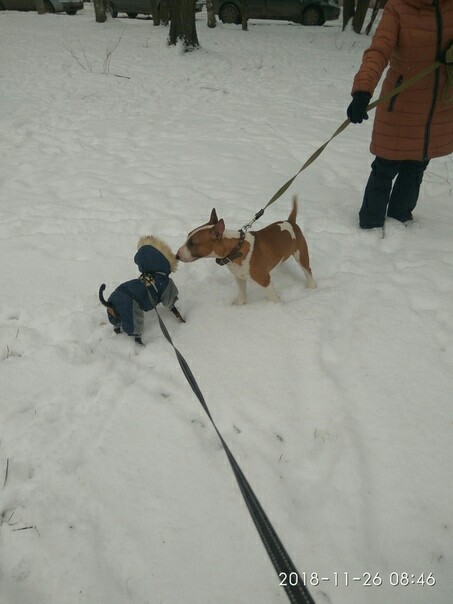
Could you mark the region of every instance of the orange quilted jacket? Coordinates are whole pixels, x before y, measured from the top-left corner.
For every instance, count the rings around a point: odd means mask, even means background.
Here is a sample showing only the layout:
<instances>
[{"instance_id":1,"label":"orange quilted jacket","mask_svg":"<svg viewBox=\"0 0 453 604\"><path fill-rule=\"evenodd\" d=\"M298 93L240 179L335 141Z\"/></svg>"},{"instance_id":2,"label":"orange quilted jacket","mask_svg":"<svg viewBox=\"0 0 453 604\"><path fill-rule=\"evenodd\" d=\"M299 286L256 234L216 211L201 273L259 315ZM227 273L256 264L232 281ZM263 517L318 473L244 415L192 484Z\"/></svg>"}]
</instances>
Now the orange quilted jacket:
<instances>
[{"instance_id":1,"label":"orange quilted jacket","mask_svg":"<svg viewBox=\"0 0 453 604\"><path fill-rule=\"evenodd\" d=\"M437 60L453 41L453 0L388 0L370 47L364 53L361 67L354 80L352 92L361 91L373 94L384 70L389 65L382 87L382 95ZM453 151L453 104L442 100L441 95L446 79L446 68L444 64L440 68L395 97L376 108L370 151L375 155L390 160L425 160L449 154Z\"/></svg>"}]
</instances>

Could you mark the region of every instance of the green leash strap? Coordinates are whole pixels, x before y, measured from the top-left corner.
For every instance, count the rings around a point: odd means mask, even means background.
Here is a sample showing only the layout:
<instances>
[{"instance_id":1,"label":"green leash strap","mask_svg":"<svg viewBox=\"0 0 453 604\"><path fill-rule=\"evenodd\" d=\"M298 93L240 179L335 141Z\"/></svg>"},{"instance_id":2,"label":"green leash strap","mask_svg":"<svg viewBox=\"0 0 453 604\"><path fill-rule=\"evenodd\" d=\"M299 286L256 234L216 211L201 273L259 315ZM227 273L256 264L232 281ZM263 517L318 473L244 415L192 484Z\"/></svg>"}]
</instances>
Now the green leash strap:
<instances>
[{"instance_id":1,"label":"green leash strap","mask_svg":"<svg viewBox=\"0 0 453 604\"><path fill-rule=\"evenodd\" d=\"M347 126L351 123L349 119L346 119L326 142L312 154L295 175L279 188L269 201L264 208L257 213L253 221L247 225L248 229L254 221L263 215L264 211L273 203L282 196L284 192L288 189L300 173L303 171L315 161L333 139L346 129ZM437 69L443 63L437 60L435 63L417 73L412 77L382 96L380 98L368 105L366 111L369 112L379 104L389 100L411 86Z\"/></svg>"}]
</instances>

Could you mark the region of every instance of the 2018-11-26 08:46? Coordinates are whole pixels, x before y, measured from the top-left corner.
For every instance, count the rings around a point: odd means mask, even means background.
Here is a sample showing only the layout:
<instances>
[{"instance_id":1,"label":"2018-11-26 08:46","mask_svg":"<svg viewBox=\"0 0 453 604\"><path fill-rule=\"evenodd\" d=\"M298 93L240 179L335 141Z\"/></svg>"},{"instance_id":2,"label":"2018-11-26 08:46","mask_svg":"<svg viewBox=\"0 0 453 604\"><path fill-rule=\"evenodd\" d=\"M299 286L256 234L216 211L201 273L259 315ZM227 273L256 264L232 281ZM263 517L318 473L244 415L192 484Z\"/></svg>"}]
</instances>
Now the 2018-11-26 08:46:
<instances>
[{"instance_id":1,"label":"2018-11-26 08:46","mask_svg":"<svg viewBox=\"0 0 453 604\"><path fill-rule=\"evenodd\" d=\"M289 585L294 586L300 582L305 586L311 586L315 587L321 584L329 583L337 587L341 586L346 587L352 584L359 584L365 587L378 587L386 583L391 586L400 586L405 587L413 585L424 587L431 587L436 584L436 580L432 572L428 573L414 573L391 571L385 580L379 572L373 573L367 571L360 575L356 575L349 572L333 572L331 576L326 576L317 572L303 572L299 574L294 572L288 574L283 572L279 574L280 582L280 586L285 587Z\"/></svg>"}]
</instances>

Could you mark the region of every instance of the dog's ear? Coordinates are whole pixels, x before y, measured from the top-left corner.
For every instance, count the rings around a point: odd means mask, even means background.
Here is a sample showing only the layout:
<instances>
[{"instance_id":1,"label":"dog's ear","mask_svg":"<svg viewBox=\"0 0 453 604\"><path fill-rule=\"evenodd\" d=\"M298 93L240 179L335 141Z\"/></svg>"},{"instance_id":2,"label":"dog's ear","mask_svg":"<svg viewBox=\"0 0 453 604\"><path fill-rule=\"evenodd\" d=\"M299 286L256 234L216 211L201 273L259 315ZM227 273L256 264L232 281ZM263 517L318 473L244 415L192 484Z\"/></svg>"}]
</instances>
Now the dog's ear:
<instances>
[{"instance_id":1,"label":"dog's ear","mask_svg":"<svg viewBox=\"0 0 453 604\"><path fill-rule=\"evenodd\" d=\"M218 240L222 238L225 228L225 224L223 220L222 218L221 220L216 223L211 230L211 237Z\"/></svg>"},{"instance_id":2,"label":"dog's ear","mask_svg":"<svg viewBox=\"0 0 453 604\"><path fill-rule=\"evenodd\" d=\"M215 208L213 208L211 214L210 219L208 224L214 225L218 223L218 219Z\"/></svg>"}]
</instances>

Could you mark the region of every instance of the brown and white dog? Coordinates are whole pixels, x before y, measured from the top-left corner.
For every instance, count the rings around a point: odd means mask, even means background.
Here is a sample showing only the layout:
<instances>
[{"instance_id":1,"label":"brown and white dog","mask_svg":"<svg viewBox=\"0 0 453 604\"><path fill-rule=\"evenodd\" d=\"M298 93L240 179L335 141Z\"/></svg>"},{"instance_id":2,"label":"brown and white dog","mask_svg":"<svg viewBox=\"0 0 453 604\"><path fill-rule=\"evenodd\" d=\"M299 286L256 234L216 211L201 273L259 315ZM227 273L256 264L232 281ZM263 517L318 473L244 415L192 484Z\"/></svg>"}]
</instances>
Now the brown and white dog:
<instances>
[{"instance_id":1,"label":"brown and white dog","mask_svg":"<svg viewBox=\"0 0 453 604\"><path fill-rule=\"evenodd\" d=\"M304 271L308 288L317 287L309 263L309 256L307 244L300 228L296 223L297 207L297 199L294 195L292 210L287 221L276 222L258 231L246 231L244 241L240 244L240 231L226 230L223 219L218 219L214 208L212 212L209 222L193 230L189 234L185 243L178 251L176 257L183 262L192 262L201 258L227 258L227 266L234 276L238 287L238 294L235 304L246 304L246 281L250 279L266 289L269 300L277 302L279 298L272 284L270 273L276 266L285 261L292 255Z\"/></svg>"}]
</instances>

